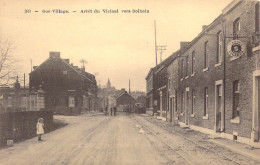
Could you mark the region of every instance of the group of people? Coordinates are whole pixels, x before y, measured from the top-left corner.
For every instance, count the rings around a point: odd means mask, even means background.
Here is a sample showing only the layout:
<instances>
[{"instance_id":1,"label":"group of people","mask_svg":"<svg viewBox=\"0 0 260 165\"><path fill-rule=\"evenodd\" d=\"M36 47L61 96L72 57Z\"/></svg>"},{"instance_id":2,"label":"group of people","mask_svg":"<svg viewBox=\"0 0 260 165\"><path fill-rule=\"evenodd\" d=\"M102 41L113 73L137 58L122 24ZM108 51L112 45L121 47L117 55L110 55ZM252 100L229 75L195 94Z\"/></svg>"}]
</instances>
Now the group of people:
<instances>
[{"instance_id":1,"label":"group of people","mask_svg":"<svg viewBox=\"0 0 260 165\"><path fill-rule=\"evenodd\" d=\"M110 114L112 116L116 116L117 108L115 107L111 107L110 110ZM106 106L105 113L106 116L108 116L109 114L108 110L108 106Z\"/></svg>"},{"instance_id":2,"label":"group of people","mask_svg":"<svg viewBox=\"0 0 260 165\"><path fill-rule=\"evenodd\" d=\"M126 116L129 116L132 112L130 106L125 106L124 108L124 112L126 112Z\"/></svg>"}]
</instances>

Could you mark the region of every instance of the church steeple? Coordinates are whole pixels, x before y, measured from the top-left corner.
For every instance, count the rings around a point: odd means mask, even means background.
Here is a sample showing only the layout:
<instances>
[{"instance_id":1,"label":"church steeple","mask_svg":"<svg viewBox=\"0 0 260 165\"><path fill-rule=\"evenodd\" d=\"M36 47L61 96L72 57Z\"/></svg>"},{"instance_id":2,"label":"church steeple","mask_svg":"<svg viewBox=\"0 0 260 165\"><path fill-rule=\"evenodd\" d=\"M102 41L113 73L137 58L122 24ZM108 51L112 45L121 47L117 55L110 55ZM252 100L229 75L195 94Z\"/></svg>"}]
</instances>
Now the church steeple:
<instances>
[{"instance_id":1,"label":"church steeple","mask_svg":"<svg viewBox=\"0 0 260 165\"><path fill-rule=\"evenodd\" d=\"M111 84L109 78L108 79L107 84L107 88L111 88Z\"/></svg>"}]
</instances>

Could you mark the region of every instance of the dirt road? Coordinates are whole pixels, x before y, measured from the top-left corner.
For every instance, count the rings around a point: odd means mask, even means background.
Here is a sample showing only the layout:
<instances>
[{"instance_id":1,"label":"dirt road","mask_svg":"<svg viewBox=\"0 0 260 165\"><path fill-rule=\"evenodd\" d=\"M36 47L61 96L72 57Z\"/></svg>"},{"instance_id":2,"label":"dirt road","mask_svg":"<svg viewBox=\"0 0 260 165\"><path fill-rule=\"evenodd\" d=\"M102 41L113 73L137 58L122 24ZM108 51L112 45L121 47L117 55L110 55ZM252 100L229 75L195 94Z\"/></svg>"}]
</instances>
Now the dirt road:
<instances>
[{"instance_id":1,"label":"dirt road","mask_svg":"<svg viewBox=\"0 0 260 165\"><path fill-rule=\"evenodd\" d=\"M0 164L3 165L87 165L130 165L134 164L138 165L143 164L155 165L162 164L223 164L240 164L227 158L204 149L186 140L180 136L170 133L154 125L150 122L139 116L106 116L99 114L94 114L90 115L69 117L67 116L59 116L55 118L66 121L69 125L43 136L43 142L38 142L36 138L30 139L20 143L16 144L12 147L0 150ZM240 157L242 162L247 161L250 163L247 158Z\"/></svg>"}]
</instances>

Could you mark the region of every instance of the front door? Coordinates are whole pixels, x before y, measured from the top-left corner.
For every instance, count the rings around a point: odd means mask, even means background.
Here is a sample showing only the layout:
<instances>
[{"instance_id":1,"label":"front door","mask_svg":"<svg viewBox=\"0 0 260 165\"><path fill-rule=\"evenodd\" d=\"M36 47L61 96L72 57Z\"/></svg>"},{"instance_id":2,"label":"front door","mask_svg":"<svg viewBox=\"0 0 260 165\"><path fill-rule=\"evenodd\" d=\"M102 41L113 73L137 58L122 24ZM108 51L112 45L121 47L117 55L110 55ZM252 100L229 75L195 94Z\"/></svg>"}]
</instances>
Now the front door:
<instances>
[{"instance_id":1,"label":"front door","mask_svg":"<svg viewBox=\"0 0 260 165\"><path fill-rule=\"evenodd\" d=\"M215 89L215 131L218 132L223 132L224 130L224 107L223 103L224 105L223 90L223 81L221 80L217 81L216 80Z\"/></svg>"},{"instance_id":2,"label":"front door","mask_svg":"<svg viewBox=\"0 0 260 165\"><path fill-rule=\"evenodd\" d=\"M255 127L257 132L255 132L259 135L257 136L256 137L256 141L259 141L260 137L259 139L260 135L260 127L259 129L260 123L260 77L257 77L258 84L257 82L258 86L258 92L257 90L258 94L258 99L257 100L258 108L258 112L256 112L256 116L257 115L259 116L255 118L258 120L258 121L256 125L256 127Z\"/></svg>"},{"instance_id":3,"label":"front door","mask_svg":"<svg viewBox=\"0 0 260 165\"><path fill-rule=\"evenodd\" d=\"M174 111L174 97L170 97L169 101L170 99L169 103L171 104L169 104L170 108L169 106L170 112L170 122L172 122Z\"/></svg>"},{"instance_id":4,"label":"front door","mask_svg":"<svg viewBox=\"0 0 260 165\"><path fill-rule=\"evenodd\" d=\"M252 124L251 140L253 140L255 142L259 142L260 133L260 127L259 129L260 123L260 119L259 121L260 115L260 70L257 70L253 72L253 93L253 101L254 99L253 106Z\"/></svg>"},{"instance_id":5,"label":"front door","mask_svg":"<svg viewBox=\"0 0 260 165\"><path fill-rule=\"evenodd\" d=\"M186 100L185 104L186 102L185 107L185 124L188 125L189 125L189 109L188 111L189 107L189 102L190 104L189 98L190 100L189 93L189 88L186 88Z\"/></svg>"}]
</instances>

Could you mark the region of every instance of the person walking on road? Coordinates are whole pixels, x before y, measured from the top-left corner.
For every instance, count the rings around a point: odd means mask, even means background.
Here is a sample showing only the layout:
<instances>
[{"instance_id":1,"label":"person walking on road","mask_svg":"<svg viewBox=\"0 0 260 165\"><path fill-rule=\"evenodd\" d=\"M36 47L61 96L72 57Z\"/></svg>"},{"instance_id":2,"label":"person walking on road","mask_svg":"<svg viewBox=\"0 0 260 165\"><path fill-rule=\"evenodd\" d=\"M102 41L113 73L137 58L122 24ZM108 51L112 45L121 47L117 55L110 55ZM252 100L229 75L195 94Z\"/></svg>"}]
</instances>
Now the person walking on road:
<instances>
[{"instance_id":1,"label":"person walking on road","mask_svg":"<svg viewBox=\"0 0 260 165\"><path fill-rule=\"evenodd\" d=\"M114 107L114 116L116 116L116 113L117 109L118 108Z\"/></svg>"},{"instance_id":2,"label":"person walking on road","mask_svg":"<svg viewBox=\"0 0 260 165\"><path fill-rule=\"evenodd\" d=\"M105 116L109 115L108 114L108 106L106 106L105 109Z\"/></svg>"},{"instance_id":3,"label":"person walking on road","mask_svg":"<svg viewBox=\"0 0 260 165\"><path fill-rule=\"evenodd\" d=\"M111 113L111 116L113 116L113 109L112 105L110 109Z\"/></svg>"},{"instance_id":4,"label":"person walking on road","mask_svg":"<svg viewBox=\"0 0 260 165\"><path fill-rule=\"evenodd\" d=\"M44 122L43 124L44 119L43 118L39 118L36 126L37 130L37 132L36 132L38 136L38 141L42 141L41 137L44 133L44 127L43 129L44 125Z\"/></svg>"}]
</instances>

